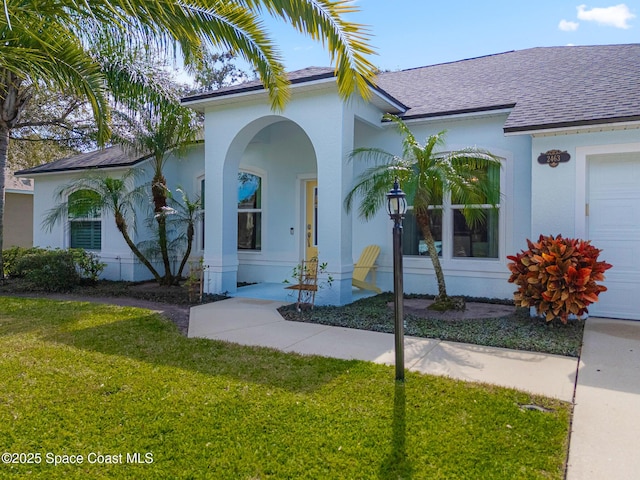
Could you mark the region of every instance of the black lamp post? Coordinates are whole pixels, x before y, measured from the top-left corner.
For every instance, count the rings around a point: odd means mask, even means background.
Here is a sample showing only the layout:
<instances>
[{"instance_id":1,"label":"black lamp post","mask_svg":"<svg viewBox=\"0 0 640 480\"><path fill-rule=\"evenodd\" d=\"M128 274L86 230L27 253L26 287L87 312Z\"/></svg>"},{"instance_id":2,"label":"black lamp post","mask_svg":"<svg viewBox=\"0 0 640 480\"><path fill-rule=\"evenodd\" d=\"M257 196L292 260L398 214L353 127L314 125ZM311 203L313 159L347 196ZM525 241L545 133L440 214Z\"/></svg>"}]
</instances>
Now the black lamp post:
<instances>
[{"instance_id":1,"label":"black lamp post","mask_svg":"<svg viewBox=\"0 0 640 480\"><path fill-rule=\"evenodd\" d=\"M395 179L393 189L387 194L388 210L390 217L394 223L393 228L393 260L394 282L394 308L395 340L395 355L396 377L396 381L404 381L404 348L403 303L403 277L402 254L402 221L405 215L407 206L406 205L405 193L400 189L398 179Z\"/></svg>"}]
</instances>

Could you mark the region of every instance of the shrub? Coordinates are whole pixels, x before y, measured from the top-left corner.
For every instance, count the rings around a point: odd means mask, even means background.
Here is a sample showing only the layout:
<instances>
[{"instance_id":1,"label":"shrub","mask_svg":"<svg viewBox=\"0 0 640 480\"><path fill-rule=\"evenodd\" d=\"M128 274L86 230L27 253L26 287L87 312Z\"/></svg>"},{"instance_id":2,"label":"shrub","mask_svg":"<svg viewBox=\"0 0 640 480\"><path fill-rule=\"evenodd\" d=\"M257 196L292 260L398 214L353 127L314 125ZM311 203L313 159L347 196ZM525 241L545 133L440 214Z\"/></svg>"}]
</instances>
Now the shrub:
<instances>
[{"instance_id":1,"label":"shrub","mask_svg":"<svg viewBox=\"0 0 640 480\"><path fill-rule=\"evenodd\" d=\"M96 282L99 278L100 274L106 266L106 264L99 261L99 257L95 253L79 248L71 249L67 250L71 253L75 267L81 279L90 281L91 282Z\"/></svg>"},{"instance_id":2,"label":"shrub","mask_svg":"<svg viewBox=\"0 0 640 480\"><path fill-rule=\"evenodd\" d=\"M535 307L538 314L544 316L548 322L558 317L565 324L571 314L580 317L589 312L587 306L598 301L598 296L601 292L606 291L606 287L595 283L604 280L604 272L612 266L597 259L601 251L591 245L589 241L574 239L541 235L537 242L527 241L529 249L507 258L513 262L507 265L512 273L508 281L520 286L514 294L514 299L517 306L526 307Z\"/></svg>"},{"instance_id":3,"label":"shrub","mask_svg":"<svg viewBox=\"0 0 640 480\"><path fill-rule=\"evenodd\" d=\"M95 282L106 265L99 262L97 255L82 249L50 250L39 248L21 248L17 247L3 251L5 258L5 274L14 277L22 277L26 280L36 289L48 291L64 291L69 290L84 281Z\"/></svg>"},{"instance_id":4,"label":"shrub","mask_svg":"<svg viewBox=\"0 0 640 480\"><path fill-rule=\"evenodd\" d=\"M75 266L72 253L66 250L47 250L41 253L30 253L22 256L17 263L17 270L20 276L24 277L35 289L47 291L66 291L71 289L80 283L80 276Z\"/></svg>"},{"instance_id":5,"label":"shrub","mask_svg":"<svg viewBox=\"0 0 640 480\"><path fill-rule=\"evenodd\" d=\"M42 253L47 250L36 247L27 248L18 246L3 250L3 263L4 275L10 277L19 277L24 275L18 270L18 262L24 255L31 254Z\"/></svg>"}]
</instances>

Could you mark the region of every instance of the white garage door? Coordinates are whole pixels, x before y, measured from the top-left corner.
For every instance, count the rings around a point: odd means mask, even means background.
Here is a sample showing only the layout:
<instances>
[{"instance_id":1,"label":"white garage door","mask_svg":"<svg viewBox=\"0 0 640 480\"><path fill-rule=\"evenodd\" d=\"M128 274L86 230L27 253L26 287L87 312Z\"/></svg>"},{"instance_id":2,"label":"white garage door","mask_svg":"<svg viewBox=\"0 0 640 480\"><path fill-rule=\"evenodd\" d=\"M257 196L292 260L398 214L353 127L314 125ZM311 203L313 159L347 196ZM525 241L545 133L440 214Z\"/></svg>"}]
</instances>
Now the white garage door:
<instances>
[{"instance_id":1,"label":"white garage door","mask_svg":"<svg viewBox=\"0 0 640 480\"><path fill-rule=\"evenodd\" d=\"M588 201L589 205L588 232L594 246L603 250L599 258L614 266L605 273L606 279L604 284L609 290L600 294L600 301L588 307L591 316L633 319L640 319L640 153L597 155L588 157Z\"/></svg>"}]
</instances>

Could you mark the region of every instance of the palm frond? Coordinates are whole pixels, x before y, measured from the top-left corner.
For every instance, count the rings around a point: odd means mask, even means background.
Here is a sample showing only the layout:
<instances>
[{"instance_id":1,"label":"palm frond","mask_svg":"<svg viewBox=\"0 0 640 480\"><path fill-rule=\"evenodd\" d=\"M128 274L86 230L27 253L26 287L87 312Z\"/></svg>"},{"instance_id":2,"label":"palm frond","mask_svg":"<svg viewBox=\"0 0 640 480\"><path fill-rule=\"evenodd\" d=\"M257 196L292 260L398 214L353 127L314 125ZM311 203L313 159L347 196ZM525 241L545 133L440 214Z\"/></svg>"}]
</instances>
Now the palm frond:
<instances>
[{"instance_id":1,"label":"palm frond","mask_svg":"<svg viewBox=\"0 0 640 480\"><path fill-rule=\"evenodd\" d=\"M357 93L368 99L370 94L369 85L374 82L376 69L367 57L375 53L369 43L370 35L367 27L344 20L345 15L354 13L359 10L351 0L238 0L238 4L245 5L257 12L266 11L285 20L302 33L317 41L321 42L327 47L335 67L340 96L347 99L352 93Z\"/></svg>"},{"instance_id":2,"label":"palm frond","mask_svg":"<svg viewBox=\"0 0 640 480\"><path fill-rule=\"evenodd\" d=\"M349 153L348 158L350 160L359 160L370 161L376 163L392 163L398 159L399 157L383 149L377 148L356 148Z\"/></svg>"},{"instance_id":3,"label":"palm frond","mask_svg":"<svg viewBox=\"0 0 640 480\"><path fill-rule=\"evenodd\" d=\"M345 198L344 205L347 212L350 212L356 198L360 198L360 205L358 209L359 216L367 220L373 217L377 212L386 202L386 195L393 186L395 180L397 179L401 182L408 177L411 169L411 165L401 160L398 160L391 164L376 165L367 169L358 177L355 185Z\"/></svg>"}]
</instances>

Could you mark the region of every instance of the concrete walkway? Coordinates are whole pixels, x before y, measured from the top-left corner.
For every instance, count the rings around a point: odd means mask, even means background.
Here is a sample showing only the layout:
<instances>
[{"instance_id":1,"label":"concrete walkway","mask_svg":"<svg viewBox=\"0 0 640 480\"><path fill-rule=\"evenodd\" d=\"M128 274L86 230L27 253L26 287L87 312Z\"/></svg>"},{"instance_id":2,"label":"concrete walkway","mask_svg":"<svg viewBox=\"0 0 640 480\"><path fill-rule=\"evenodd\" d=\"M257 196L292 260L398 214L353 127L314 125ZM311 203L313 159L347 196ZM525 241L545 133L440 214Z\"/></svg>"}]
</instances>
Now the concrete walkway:
<instances>
[{"instance_id":1,"label":"concrete walkway","mask_svg":"<svg viewBox=\"0 0 640 480\"><path fill-rule=\"evenodd\" d=\"M635 480L640 478L640 456L637 452L640 441L640 322L589 318L586 324L576 391L567 480Z\"/></svg>"},{"instance_id":2,"label":"concrete walkway","mask_svg":"<svg viewBox=\"0 0 640 480\"><path fill-rule=\"evenodd\" d=\"M405 366L410 370L471 381L484 382L531 392L571 402L575 401L568 465L567 480L640 479L640 456L635 453L640 440L640 322L621 321L591 318L586 321L583 349L580 362L574 358L410 337L405 337ZM188 336L223 340L242 344L268 347L304 354L313 354L346 359L357 359L394 365L394 335L390 334L286 321L275 311L283 303L260 299L235 298L192 308Z\"/></svg>"},{"instance_id":3,"label":"concrete walkway","mask_svg":"<svg viewBox=\"0 0 640 480\"><path fill-rule=\"evenodd\" d=\"M392 365L395 359L393 334L374 332L284 320L276 310L282 303L268 300L238 297L191 308L188 336L216 339L242 344L275 348L283 351L319 355L344 359L357 359ZM405 367L410 370L470 381L485 382L517 389L572 402L577 368L577 359L567 357L434 340L406 336L405 341Z\"/></svg>"}]
</instances>

